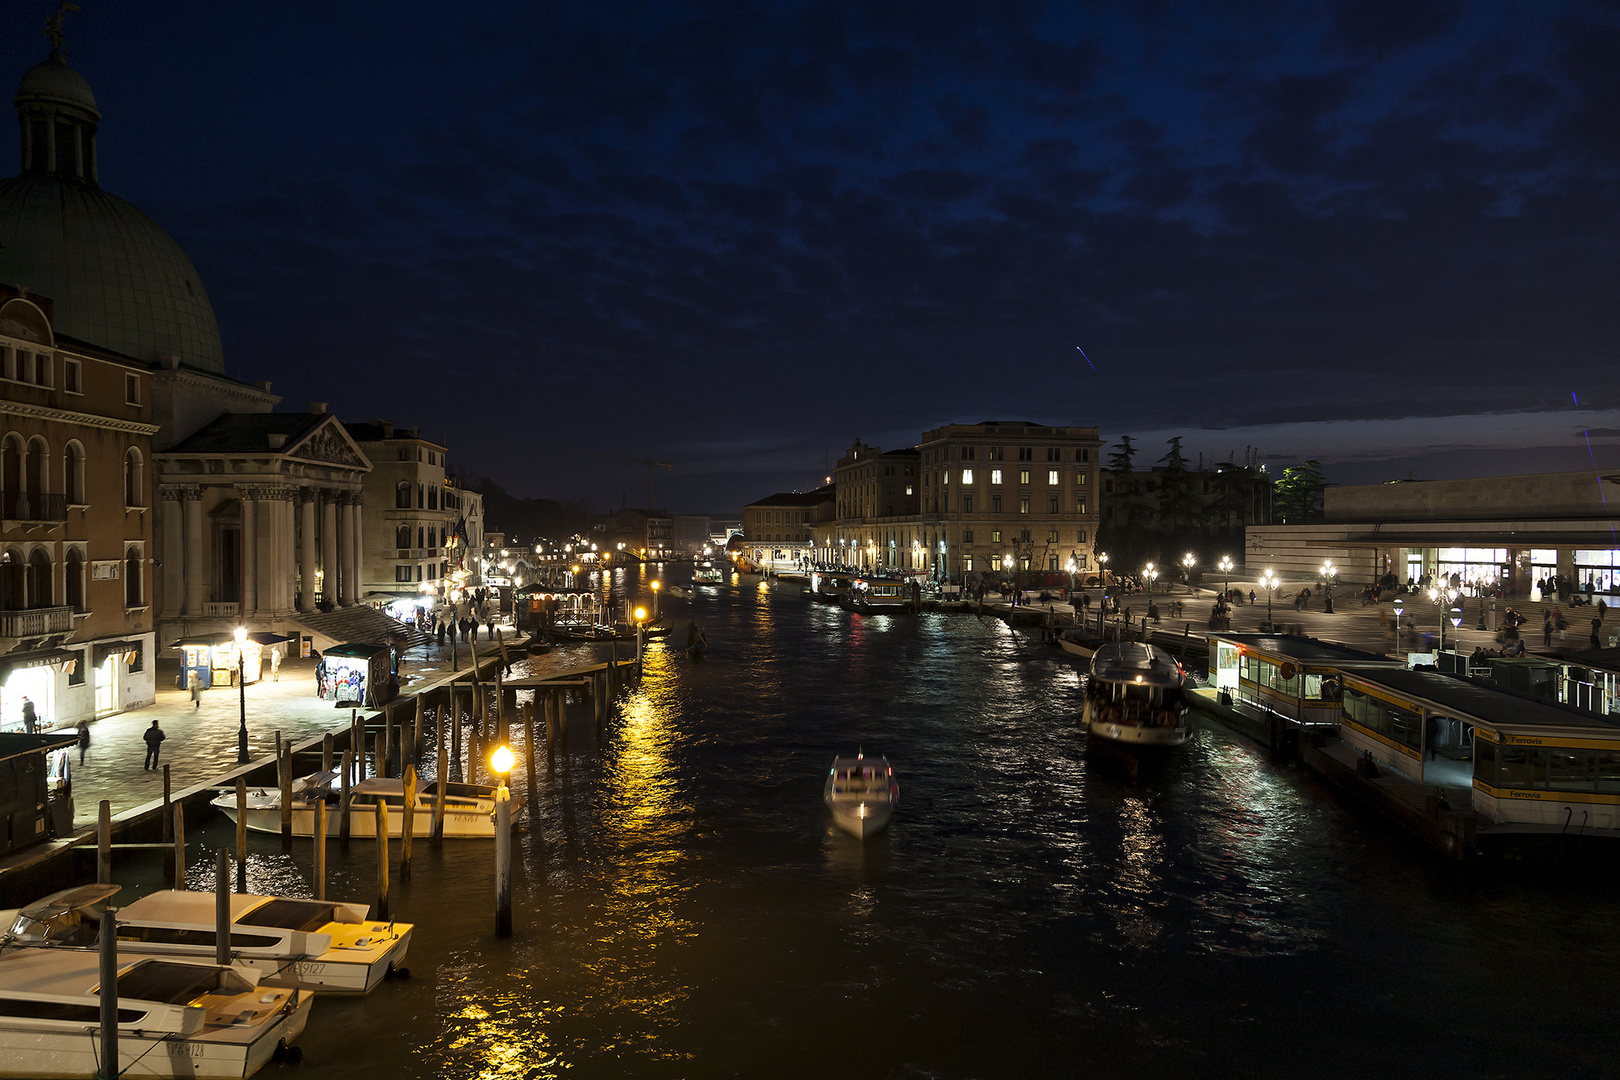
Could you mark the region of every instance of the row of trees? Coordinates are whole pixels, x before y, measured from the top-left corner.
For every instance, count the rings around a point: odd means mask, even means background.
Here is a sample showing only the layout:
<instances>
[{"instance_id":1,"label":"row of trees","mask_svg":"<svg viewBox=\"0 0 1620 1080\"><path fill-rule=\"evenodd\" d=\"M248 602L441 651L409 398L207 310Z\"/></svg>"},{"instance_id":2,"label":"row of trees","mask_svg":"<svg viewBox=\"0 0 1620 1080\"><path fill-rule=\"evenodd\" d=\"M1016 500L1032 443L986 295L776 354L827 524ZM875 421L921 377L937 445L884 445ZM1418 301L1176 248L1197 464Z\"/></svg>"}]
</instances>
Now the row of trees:
<instances>
[{"instance_id":1,"label":"row of trees","mask_svg":"<svg viewBox=\"0 0 1620 1080\"><path fill-rule=\"evenodd\" d=\"M1322 520L1324 482L1319 461L1309 460L1286 467L1279 478L1257 463L1216 462L1212 471L1194 472L1183 450L1181 435L1167 440L1168 451L1151 467L1140 471L1135 467L1139 449L1133 437L1125 435L1114 446L1104 464L1103 519L1098 532L1098 549L1110 553L1112 566L1123 572L1151 561L1170 566L1191 550L1205 566L1222 552L1242 551L1244 529L1249 525L1274 523L1296 524Z\"/></svg>"}]
</instances>

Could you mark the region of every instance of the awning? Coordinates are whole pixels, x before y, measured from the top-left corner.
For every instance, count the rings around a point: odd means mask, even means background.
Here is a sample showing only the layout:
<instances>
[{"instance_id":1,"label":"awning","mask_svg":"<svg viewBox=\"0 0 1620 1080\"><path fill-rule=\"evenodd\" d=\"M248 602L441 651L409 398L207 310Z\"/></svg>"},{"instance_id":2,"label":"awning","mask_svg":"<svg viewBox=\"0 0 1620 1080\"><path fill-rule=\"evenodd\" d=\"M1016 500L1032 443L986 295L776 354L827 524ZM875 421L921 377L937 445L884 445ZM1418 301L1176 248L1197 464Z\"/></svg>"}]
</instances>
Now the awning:
<instances>
[{"instance_id":1,"label":"awning","mask_svg":"<svg viewBox=\"0 0 1620 1080\"><path fill-rule=\"evenodd\" d=\"M169 648L194 647L219 647L235 645L234 633L221 632L213 634L200 635L179 639L170 644ZM288 635L271 632L249 632L246 639L261 645L271 645L293 640L297 635Z\"/></svg>"},{"instance_id":2,"label":"awning","mask_svg":"<svg viewBox=\"0 0 1620 1080\"><path fill-rule=\"evenodd\" d=\"M93 666L99 666L110 656L128 656L136 652L141 645L138 641L121 640L109 642L93 642Z\"/></svg>"},{"instance_id":3,"label":"awning","mask_svg":"<svg viewBox=\"0 0 1620 1080\"><path fill-rule=\"evenodd\" d=\"M342 658L360 658L367 659L390 652L390 647L386 645L377 645L354 643L335 645L321 654L325 657Z\"/></svg>"},{"instance_id":4,"label":"awning","mask_svg":"<svg viewBox=\"0 0 1620 1080\"><path fill-rule=\"evenodd\" d=\"M0 656L0 680L9 675L12 671L31 667L52 666L60 666L79 659L82 654L76 650L49 649L4 656Z\"/></svg>"}]
</instances>

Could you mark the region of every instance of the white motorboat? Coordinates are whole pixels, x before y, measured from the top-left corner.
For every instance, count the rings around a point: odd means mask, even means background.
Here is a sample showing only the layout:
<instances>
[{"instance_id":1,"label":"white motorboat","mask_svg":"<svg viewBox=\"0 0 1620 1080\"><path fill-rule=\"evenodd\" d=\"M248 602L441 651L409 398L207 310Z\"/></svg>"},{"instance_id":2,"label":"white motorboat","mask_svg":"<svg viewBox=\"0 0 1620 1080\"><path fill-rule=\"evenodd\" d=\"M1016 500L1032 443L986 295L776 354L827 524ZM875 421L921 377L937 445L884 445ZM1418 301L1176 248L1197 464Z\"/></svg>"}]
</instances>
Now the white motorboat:
<instances>
[{"instance_id":1,"label":"white motorboat","mask_svg":"<svg viewBox=\"0 0 1620 1080\"><path fill-rule=\"evenodd\" d=\"M304 990L258 986L256 970L178 958L143 957L119 964L117 980L117 1068L109 1069L100 1060L99 954L94 950L43 947L17 949L0 958L0 1072L13 1077L89 1077L101 1075L204 1078L247 1078L273 1060L301 1057L290 1045L306 1025L313 997Z\"/></svg>"},{"instance_id":2,"label":"white motorboat","mask_svg":"<svg viewBox=\"0 0 1620 1080\"><path fill-rule=\"evenodd\" d=\"M726 584L726 577L724 571L709 562L705 562L693 569L692 586L722 586Z\"/></svg>"},{"instance_id":3,"label":"white motorboat","mask_svg":"<svg viewBox=\"0 0 1620 1080\"><path fill-rule=\"evenodd\" d=\"M1086 630L1078 628L1071 628L1060 633L1056 642L1064 654L1091 661L1104 642L1102 638Z\"/></svg>"},{"instance_id":4,"label":"white motorboat","mask_svg":"<svg viewBox=\"0 0 1620 1080\"><path fill-rule=\"evenodd\" d=\"M884 757L865 758L863 753L851 758L835 757L824 787L824 797L838 827L863 840L887 827L893 809L899 802L899 785L892 768Z\"/></svg>"},{"instance_id":5,"label":"white motorboat","mask_svg":"<svg viewBox=\"0 0 1620 1080\"><path fill-rule=\"evenodd\" d=\"M387 808L388 837L403 837L404 787L402 779L372 777L360 781L351 788L350 836L357 839L376 838L376 804L381 801ZM451 782L445 789L444 837L488 839L494 838L495 787ZM337 773L322 771L293 781L292 833L299 837L314 837L315 801L324 800L327 805L327 836L340 836L340 795ZM280 789L254 789L246 794L246 825L250 831L281 834ZM430 837L438 780L419 789L414 806L412 836ZM225 791L210 803L234 822L237 815L235 791ZM511 798L513 817L519 813L523 800L514 794Z\"/></svg>"},{"instance_id":6,"label":"white motorboat","mask_svg":"<svg viewBox=\"0 0 1620 1080\"><path fill-rule=\"evenodd\" d=\"M1184 675L1174 657L1152 645L1138 642L1109 642L1096 650L1085 690L1081 725L1095 738L1105 739L1129 748L1170 747L1186 744L1192 731L1183 687Z\"/></svg>"},{"instance_id":7,"label":"white motorboat","mask_svg":"<svg viewBox=\"0 0 1620 1080\"><path fill-rule=\"evenodd\" d=\"M413 924L368 920L366 905L249 894L231 894L230 952L233 961L257 968L263 985L296 987L315 992L364 994L388 976L409 973L404 964ZM212 892L158 891L116 910L120 956L156 955L212 960L216 952L215 897ZM98 943L101 912L120 885L89 885L56 893L14 913L0 913L11 929L0 945L5 950L41 944L92 947Z\"/></svg>"}]
</instances>

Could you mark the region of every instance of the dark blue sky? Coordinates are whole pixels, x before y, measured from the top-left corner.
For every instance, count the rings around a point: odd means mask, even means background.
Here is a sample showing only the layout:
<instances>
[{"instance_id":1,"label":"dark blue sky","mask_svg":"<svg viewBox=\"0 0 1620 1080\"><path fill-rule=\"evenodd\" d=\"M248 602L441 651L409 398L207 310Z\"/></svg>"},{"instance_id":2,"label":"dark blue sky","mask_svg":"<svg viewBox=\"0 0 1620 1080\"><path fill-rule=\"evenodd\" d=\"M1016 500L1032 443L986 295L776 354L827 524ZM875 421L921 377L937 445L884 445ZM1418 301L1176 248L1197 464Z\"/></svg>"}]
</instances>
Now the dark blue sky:
<instances>
[{"instance_id":1,"label":"dark blue sky","mask_svg":"<svg viewBox=\"0 0 1620 1080\"><path fill-rule=\"evenodd\" d=\"M578 453L579 448L673 461L657 500L680 510L728 510L780 487L811 487L855 436L891 448L940 423L995 417L1099 426L1107 440L1133 433L1155 457L1168 434L1220 459L1253 443L1276 464L1317 455L1340 482L1619 464L1620 9L1613 4L1240 3L446 4L291 2L217 5L83 0L67 21L69 57L99 97L102 186L152 213L190 252L211 292L233 375L270 380L291 406L322 398L347 418L390 417L449 440L453 463L523 493L641 504L646 470ZM39 27L56 4L27 0L0 10L0 55L12 80L49 51ZM14 138L0 168L16 172Z\"/></svg>"}]
</instances>

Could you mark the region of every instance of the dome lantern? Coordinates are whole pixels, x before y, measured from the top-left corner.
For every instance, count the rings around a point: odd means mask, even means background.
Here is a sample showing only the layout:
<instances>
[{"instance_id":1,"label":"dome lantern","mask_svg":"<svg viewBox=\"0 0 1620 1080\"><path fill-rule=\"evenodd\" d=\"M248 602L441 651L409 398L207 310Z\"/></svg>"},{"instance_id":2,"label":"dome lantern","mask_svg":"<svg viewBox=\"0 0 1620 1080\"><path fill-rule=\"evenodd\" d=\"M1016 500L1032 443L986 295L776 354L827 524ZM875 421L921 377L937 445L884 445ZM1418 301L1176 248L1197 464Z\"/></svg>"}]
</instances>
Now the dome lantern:
<instances>
[{"instance_id":1,"label":"dome lantern","mask_svg":"<svg viewBox=\"0 0 1620 1080\"><path fill-rule=\"evenodd\" d=\"M54 46L48 59L25 73L14 101L19 113L23 172L46 172L96 185L95 135L101 117L88 83L67 65L61 23L66 12L79 10L76 5L63 0L60 9L47 20L45 34Z\"/></svg>"}]
</instances>

